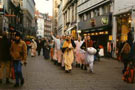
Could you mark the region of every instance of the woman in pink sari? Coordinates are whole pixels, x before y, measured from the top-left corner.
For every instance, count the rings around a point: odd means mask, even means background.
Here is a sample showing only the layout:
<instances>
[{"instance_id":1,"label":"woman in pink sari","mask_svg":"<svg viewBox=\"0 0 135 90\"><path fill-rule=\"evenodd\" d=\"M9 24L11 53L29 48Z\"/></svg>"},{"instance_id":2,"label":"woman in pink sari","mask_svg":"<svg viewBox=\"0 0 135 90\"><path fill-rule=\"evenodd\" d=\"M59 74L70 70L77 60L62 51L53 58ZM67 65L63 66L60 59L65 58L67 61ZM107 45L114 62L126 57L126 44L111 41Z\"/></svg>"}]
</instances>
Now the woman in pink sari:
<instances>
[{"instance_id":1,"label":"woman in pink sari","mask_svg":"<svg viewBox=\"0 0 135 90\"><path fill-rule=\"evenodd\" d=\"M77 41L75 41L76 47L75 51L75 55L76 67L80 67L81 61L81 55L82 57L81 53L82 55L81 50L80 46L81 46L83 41L81 41L81 36L80 38L79 36Z\"/></svg>"}]
</instances>

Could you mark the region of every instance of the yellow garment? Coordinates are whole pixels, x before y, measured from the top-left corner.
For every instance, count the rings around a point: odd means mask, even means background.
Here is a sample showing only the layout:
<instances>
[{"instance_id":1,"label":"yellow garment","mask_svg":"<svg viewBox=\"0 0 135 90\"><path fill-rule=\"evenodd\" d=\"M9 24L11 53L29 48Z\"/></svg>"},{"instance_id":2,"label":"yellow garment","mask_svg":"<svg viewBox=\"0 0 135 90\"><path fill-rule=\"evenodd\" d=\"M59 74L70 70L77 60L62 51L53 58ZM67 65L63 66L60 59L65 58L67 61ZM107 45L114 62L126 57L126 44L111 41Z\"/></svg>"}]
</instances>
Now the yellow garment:
<instances>
[{"instance_id":1,"label":"yellow garment","mask_svg":"<svg viewBox=\"0 0 135 90\"><path fill-rule=\"evenodd\" d=\"M66 41L65 41L63 45L63 48L67 48L66 49L63 55L64 59L65 66L65 70L71 70L72 69L72 65L74 58L73 48L72 44Z\"/></svg>"},{"instance_id":2,"label":"yellow garment","mask_svg":"<svg viewBox=\"0 0 135 90\"><path fill-rule=\"evenodd\" d=\"M0 71L0 79L3 79L4 77L4 70L6 67L6 78L9 78L10 76L10 61L4 62L5 61L0 61L0 66L1 64Z\"/></svg>"}]
</instances>

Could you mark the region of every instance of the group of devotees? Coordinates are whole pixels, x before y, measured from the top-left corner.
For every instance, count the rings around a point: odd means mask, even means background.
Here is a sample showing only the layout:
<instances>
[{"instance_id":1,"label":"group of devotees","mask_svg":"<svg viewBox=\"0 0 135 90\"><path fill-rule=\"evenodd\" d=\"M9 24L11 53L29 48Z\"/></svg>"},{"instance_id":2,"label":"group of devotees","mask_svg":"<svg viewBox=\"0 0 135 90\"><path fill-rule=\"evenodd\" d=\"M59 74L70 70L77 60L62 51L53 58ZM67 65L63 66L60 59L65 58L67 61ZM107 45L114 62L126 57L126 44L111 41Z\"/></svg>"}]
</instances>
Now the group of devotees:
<instances>
[{"instance_id":1,"label":"group of devotees","mask_svg":"<svg viewBox=\"0 0 135 90\"><path fill-rule=\"evenodd\" d=\"M59 37L61 36L57 36L55 37L52 32L51 34L52 38L53 38L53 42L54 44L51 50L50 51L51 60L55 61L54 62L54 64L58 64L59 65L64 69L66 73L70 73L72 70L73 63L75 63L76 67L80 67L82 69L86 70L91 73L93 73L94 72L93 67L95 56L95 55L97 52L96 50L95 53L89 53L87 49L90 48L95 48L94 42L92 41L90 36L85 36L83 40L80 36L79 36L77 40L73 40L75 39L70 35ZM93 52L92 50L91 52Z\"/></svg>"}]
</instances>

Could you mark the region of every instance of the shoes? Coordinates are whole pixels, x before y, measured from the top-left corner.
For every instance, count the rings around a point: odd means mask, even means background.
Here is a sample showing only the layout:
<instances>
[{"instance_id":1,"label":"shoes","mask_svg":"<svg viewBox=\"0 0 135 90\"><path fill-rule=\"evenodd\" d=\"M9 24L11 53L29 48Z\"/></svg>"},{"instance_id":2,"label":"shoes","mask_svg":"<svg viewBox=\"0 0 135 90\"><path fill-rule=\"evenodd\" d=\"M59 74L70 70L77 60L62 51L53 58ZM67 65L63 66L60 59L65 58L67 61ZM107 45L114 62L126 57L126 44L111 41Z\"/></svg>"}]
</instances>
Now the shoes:
<instances>
[{"instance_id":1,"label":"shoes","mask_svg":"<svg viewBox=\"0 0 135 90\"><path fill-rule=\"evenodd\" d=\"M83 66L84 66L82 63L81 68L83 71Z\"/></svg>"},{"instance_id":2,"label":"shoes","mask_svg":"<svg viewBox=\"0 0 135 90\"><path fill-rule=\"evenodd\" d=\"M66 73L69 73L69 70L65 70Z\"/></svg>"},{"instance_id":3,"label":"shoes","mask_svg":"<svg viewBox=\"0 0 135 90\"><path fill-rule=\"evenodd\" d=\"M15 87L19 87L19 83L17 83L13 86Z\"/></svg>"},{"instance_id":4,"label":"shoes","mask_svg":"<svg viewBox=\"0 0 135 90\"><path fill-rule=\"evenodd\" d=\"M84 70L87 70L87 66L86 67L85 65Z\"/></svg>"},{"instance_id":5,"label":"shoes","mask_svg":"<svg viewBox=\"0 0 135 90\"><path fill-rule=\"evenodd\" d=\"M2 79L0 79L0 84L2 84Z\"/></svg>"},{"instance_id":6,"label":"shoes","mask_svg":"<svg viewBox=\"0 0 135 90\"><path fill-rule=\"evenodd\" d=\"M65 67L62 67L62 70L65 70Z\"/></svg>"},{"instance_id":7,"label":"shoes","mask_svg":"<svg viewBox=\"0 0 135 90\"><path fill-rule=\"evenodd\" d=\"M22 79L21 81L21 85L22 87L24 83L24 79Z\"/></svg>"},{"instance_id":8,"label":"shoes","mask_svg":"<svg viewBox=\"0 0 135 90\"><path fill-rule=\"evenodd\" d=\"M7 84L11 83L9 82L9 78L6 78L6 84Z\"/></svg>"}]
</instances>

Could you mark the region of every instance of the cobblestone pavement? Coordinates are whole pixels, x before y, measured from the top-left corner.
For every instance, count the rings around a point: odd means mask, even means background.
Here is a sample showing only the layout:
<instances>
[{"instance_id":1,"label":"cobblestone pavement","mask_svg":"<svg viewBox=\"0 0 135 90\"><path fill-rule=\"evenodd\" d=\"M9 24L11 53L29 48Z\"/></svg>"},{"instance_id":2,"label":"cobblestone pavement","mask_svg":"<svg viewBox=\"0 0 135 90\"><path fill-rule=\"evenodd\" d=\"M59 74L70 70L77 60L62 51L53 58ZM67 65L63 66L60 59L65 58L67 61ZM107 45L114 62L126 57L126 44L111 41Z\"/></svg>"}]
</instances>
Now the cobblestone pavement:
<instances>
[{"instance_id":1,"label":"cobblestone pavement","mask_svg":"<svg viewBox=\"0 0 135 90\"><path fill-rule=\"evenodd\" d=\"M71 73L66 73L59 67L53 64L53 62L49 60L44 60L42 56L38 56L36 57L28 57L28 63L26 67L24 65L23 70L24 74L25 82L24 86L17 88L13 88L13 84L6 85L4 84L0 85L0 90L135 90L135 84L129 84L125 82L121 79L122 77L121 71L123 66L122 66L121 62L115 61L117 60L105 59L101 59L101 61L100 62L96 62L94 67L95 73L93 74L89 73L86 71L74 67Z\"/></svg>"}]
</instances>

